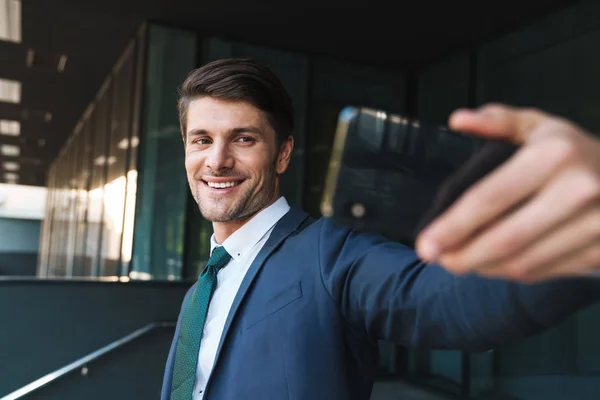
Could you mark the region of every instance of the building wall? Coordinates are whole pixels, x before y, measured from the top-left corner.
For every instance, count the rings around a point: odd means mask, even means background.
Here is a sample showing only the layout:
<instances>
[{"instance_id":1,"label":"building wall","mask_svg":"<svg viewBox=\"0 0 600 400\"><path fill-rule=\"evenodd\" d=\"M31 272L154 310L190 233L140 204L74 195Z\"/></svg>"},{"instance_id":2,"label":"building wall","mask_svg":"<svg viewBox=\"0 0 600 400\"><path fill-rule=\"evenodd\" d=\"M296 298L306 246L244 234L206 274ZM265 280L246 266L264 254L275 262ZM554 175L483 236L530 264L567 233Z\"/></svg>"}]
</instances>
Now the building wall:
<instances>
[{"instance_id":1,"label":"building wall","mask_svg":"<svg viewBox=\"0 0 600 400\"><path fill-rule=\"evenodd\" d=\"M598 95L600 88L600 81L598 73L600 69L600 53L598 49L600 42L600 2L583 2L531 25L526 28L487 44L480 49L478 56L478 102L498 101L525 106L532 106L573 119L584 126L596 132L600 131L600 99Z\"/></svg>"}]
</instances>

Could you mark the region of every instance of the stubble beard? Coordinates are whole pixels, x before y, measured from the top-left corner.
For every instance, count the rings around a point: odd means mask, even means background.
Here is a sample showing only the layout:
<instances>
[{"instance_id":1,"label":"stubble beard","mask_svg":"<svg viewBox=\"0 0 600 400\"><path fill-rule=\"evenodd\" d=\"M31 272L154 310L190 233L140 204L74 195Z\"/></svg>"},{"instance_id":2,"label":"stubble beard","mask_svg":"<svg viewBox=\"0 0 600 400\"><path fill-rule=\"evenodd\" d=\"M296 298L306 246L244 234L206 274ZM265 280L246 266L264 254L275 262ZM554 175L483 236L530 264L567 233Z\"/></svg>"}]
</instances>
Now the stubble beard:
<instances>
[{"instance_id":1,"label":"stubble beard","mask_svg":"<svg viewBox=\"0 0 600 400\"><path fill-rule=\"evenodd\" d=\"M223 197L219 197L208 199L202 199L200 186L196 189L195 199L198 205L200 212L205 219L211 222L229 222L250 217L266 207L273 198L275 194L275 181L276 175L275 166L269 169L262 188L255 194L256 186L246 188L244 192L237 194L237 198L230 200ZM204 183L198 181L198 185L203 185ZM247 181L240 184L244 185ZM227 204L231 201L230 205Z\"/></svg>"}]
</instances>

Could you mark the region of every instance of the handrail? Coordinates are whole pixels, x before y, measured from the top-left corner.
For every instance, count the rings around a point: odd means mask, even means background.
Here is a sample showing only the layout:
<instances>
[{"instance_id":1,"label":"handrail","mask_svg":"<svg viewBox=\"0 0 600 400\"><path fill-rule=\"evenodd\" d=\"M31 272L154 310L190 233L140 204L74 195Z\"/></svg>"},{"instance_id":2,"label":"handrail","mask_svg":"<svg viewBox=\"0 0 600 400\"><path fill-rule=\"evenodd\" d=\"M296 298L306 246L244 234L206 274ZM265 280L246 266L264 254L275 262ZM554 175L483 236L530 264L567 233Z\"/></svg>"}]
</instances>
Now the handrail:
<instances>
[{"instance_id":1,"label":"handrail","mask_svg":"<svg viewBox=\"0 0 600 400\"><path fill-rule=\"evenodd\" d=\"M1 398L0 400L16 400L37 390L69 373L74 371L120 347L125 345L158 328L165 328L176 327L174 322L161 321L150 323L123 337L85 356L63 367L40 378L9 394Z\"/></svg>"}]
</instances>

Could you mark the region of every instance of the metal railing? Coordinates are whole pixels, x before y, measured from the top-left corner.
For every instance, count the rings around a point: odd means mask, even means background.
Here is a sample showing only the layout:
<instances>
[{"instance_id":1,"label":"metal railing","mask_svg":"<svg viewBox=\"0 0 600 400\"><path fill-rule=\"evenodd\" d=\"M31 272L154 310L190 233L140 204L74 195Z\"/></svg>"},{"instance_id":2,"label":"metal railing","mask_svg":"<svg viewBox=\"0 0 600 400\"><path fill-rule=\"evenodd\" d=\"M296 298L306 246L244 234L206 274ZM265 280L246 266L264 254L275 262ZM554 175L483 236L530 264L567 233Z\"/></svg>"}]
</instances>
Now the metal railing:
<instances>
[{"instance_id":1,"label":"metal railing","mask_svg":"<svg viewBox=\"0 0 600 400\"><path fill-rule=\"evenodd\" d=\"M82 367L82 374L87 374L87 364L139 338L156 329L171 328L176 326L175 322L159 321L161 322L154 322L144 326L129 334L89 354L63 367L40 378L9 394L4 396L0 400L16 400L21 398L76 370Z\"/></svg>"}]
</instances>

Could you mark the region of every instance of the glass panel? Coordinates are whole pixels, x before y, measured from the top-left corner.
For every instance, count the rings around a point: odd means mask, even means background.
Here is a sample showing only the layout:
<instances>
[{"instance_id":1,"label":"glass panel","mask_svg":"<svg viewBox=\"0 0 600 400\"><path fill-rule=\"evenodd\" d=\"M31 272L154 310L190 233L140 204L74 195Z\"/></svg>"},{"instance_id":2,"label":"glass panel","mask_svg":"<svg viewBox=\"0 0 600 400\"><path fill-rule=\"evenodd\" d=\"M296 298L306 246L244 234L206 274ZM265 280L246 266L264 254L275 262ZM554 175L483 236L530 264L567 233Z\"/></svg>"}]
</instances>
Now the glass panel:
<instances>
[{"instance_id":1,"label":"glass panel","mask_svg":"<svg viewBox=\"0 0 600 400\"><path fill-rule=\"evenodd\" d=\"M58 231L59 231L58 210L57 206L59 201L58 194L58 163L56 159L52 165L52 174L51 207L50 212L52 216L50 230L48 236L48 250L47 265L45 271L45 276L51 276L56 262Z\"/></svg>"},{"instance_id":2,"label":"glass panel","mask_svg":"<svg viewBox=\"0 0 600 400\"><path fill-rule=\"evenodd\" d=\"M54 276L64 276L66 273L66 247L68 231L68 195L67 178L68 174L66 161L65 157L61 157L58 164L58 201L57 205L58 223L56 250L56 258L52 274Z\"/></svg>"},{"instance_id":3,"label":"glass panel","mask_svg":"<svg viewBox=\"0 0 600 400\"><path fill-rule=\"evenodd\" d=\"M66 154L68 194L68 238L66 256L66 276L71 277L73 276L77 227L77 206L78 202L77 187L77 181L76 176L78 172L80 160L82 153L80 146L82 144L80 132L78 129L69 142Z\"/></svg>"},{"instance_id":4,"label":"glass panel","mask_svg":"<svg viewBox=\"0 0 600 400\"><path fill-rule=\"evenodd\" d=\"M47 195L46 208L43 221L42 222L42 230L40 244L40 250L36 274L39 277L46 277L48 273L49 262L51 254L51 234L54 224L53 214L54 198L54 189L55 165L53 162L49 168L46 185L47 187Z\"/></svg>"},{"instance_id":5,"label":"glass panel","mask_svg":"<svg viewBox=\"0 0 600 400\"><path fill-rule=\"evenodd\" d=\"M99 272L99 256L102 230L101 232L101 227L103 216L103 209L104 187L106 180L107 152L107 142L108 136L105 121L101 120L106 117L105 102L99 101L94 110L90 121L93 138L93 143L90 190L88 204L88 221L86 249L86 271L89 271L91 276L98 276ZM101 96L106 96L108 82L101 91Z\"/></svg>"},{"instance_id":6,"label":"glass panel","mask_svg":"<svg viewBox=\"0 0 600 400\"><path fill-rule=\"evenodd\" d=\"M120 267L121 249L127 183L128 159L130 146L131 120L131 109L133 94L132 88L133 76L134 47L132 42L115 69L111 94L112 98L111 132L109 140L107 182L105 186L104 205L104 228L102 257L103 261L103 276L115 276L120 275L121 271Z\"/></svg>"},{"instance_id":7,"label":"glass panel","mask_svg":"<svg viewBox=\"0 0 600 400\"><path fill-rule=\"evenodd\" d=\"M184 152L177 114L173 111L177 100L176 89L195 66L196 36L188 32L154 26L150 26L148 34L148 48L142 136L140 143L140 168L138 181L139 185L135 225L135 232L132 270L129 276L134 279L181 279L183 249L184 225L188 189L184 166Z\"/></svg>"},{"instance_id":8,"label":"glass panel","mask_svg":"<svg viewBox=\"0 0 600 400\"><path fill-rule=\"evenodd\" d=\"M90 122L88 119L82 128L78 147L81 155L79 159L78 166L75 177L76 183L76 199L77 203L76 214L76 222L77 220L74 256L74 263L73 276L86 276L90 274L86 269L86 264L85 260L87 229L88 192L91 175L92 155L92 134Z\"/></svg>"},{"instance_id":9,"label":"glass panel","mask_svg":"<svg viewBox=\"0 0 600 400\"><path fill-rule=\"evenodd\" d=\"M95 99L85 111L75 131L67 141L52 166L48 181L51 186L46 217L49 222L44 230L42 252L39 259L39 276L110 276L126 274L131 256L137 176L138 121L140 117L140 99L142 70L136 67L137 60L144 57L144 45L137 40L144 40L143 28L136 39L131 42L100 89ZM121 269L121 257L127 261Z\"/></svg>"},{"instance_id":10,"label":"glass panel","mask_svg":"<svg viewBox=\"0 0 600 400\"><path fill-rule=\"evenodd\" d=\"M433 65L418 74L417 116L421 121L433 124L447 125L448 118L451 112L460 107L468 106L472 99L469 99L470 94L469 85L469 56L466 54L461 54Z\"/></svg>"},{"instance_id":11,"label":"glass panel","mask_svg":"<svg viewBox=\"0 0 600 400\"><path fill-rule=\"evenodd\" d=\"M114 91L115 88L113 79L111 79L106 90L98 101L96 110L97 122L97 128L96 135L101 136L104 146L104 157L95 160L95 163L102 164L102 197L100 198L101 206L101 212L99 220L100 227L98 268L97 273L98 276L110 276L114 275L114 263L110 263L108 259L110 252L111 241L110 232L112 228L112 222L111 220L114 216L114 209L110 209L110 200L115 191L108 179L108 171L111 166L117 162L116 156L110 153L111 136L112 126L112 110Z\"/></svg>"},{"instance_id":12,"label":"glass panel","mask_svg":"<svg viewBox=\"0 0 600 400\"><path fill-rule=\"evenodd\" d=\"M125 276L129 274L131 266L133 247L136 202L137 194L137 185L138 173L137 169L138 157L138 150L140 139L140 124L142 100L142 90L144 73L145 41L146 30L144 26L138 33L135 49L135 58L132 69L135 78L131 80L133 92L131 115L131 133L129 145L129 163L127 171L127 185L122 245L121 250L121 275Z\"/></svg>"}]
</instances>

